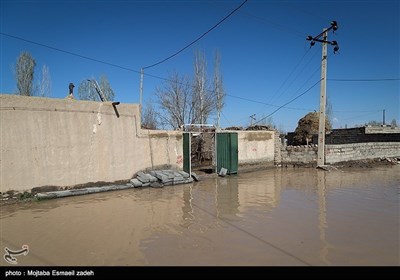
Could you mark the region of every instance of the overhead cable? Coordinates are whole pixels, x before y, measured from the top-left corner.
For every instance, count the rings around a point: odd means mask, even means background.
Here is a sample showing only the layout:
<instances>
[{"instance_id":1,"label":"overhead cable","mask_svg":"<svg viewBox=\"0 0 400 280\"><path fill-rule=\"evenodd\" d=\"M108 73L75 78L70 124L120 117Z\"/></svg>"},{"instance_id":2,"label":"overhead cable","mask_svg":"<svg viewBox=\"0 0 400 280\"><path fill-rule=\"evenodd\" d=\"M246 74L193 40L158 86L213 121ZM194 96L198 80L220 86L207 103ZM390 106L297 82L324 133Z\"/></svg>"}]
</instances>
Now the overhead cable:
<instances>
[{"instance_id":1,"label":"overhead cable","mask_svg":"<svg viewBox=\"0 0 400 280\"><path fill-rule=\"evenodd\" d=\"M349 82L367 82L384 81L399 81L400 79L400 78L379 78L373 79L375 78L369 79L334 79L330 78L332 79L328 79L326 80L332 81Z\"/></svg>"},{"instance_id":2,"label":"overhead cable","mask_svg":"<svg viewBox=\"0 0 400 280\"><path fill-rule=\"evenodd\" d=\"M15 39L33 44L64 53L78 57L88 60L111 66L125 70L132 72L139 73L140 73L140 71L130 68L122 66L108 62L97 59L82 55L72 52L61 49L44 44L33 41L16 36L0 32L0 34Z\"/></svg>"},{"instance_id":3,"label":"overhead cable","mask_svg":"<svg viewBox=\"0 0 400 280\"><path fill-rule=\"evenodd\" d=\"M209 33L232 15L242 7L248 0L245 0L243 3L236 8L230 13L221 20L216 24L196 39L184 47L173 54L164 59L157 62L148 66L144 67L143 68L143 69L147 69L158 65L174 57L188 48L197 42Z\"/></svg>"},{"instance_id":4,"label":"overhead cable","mask_svg":"<svg viewBox=\"0 0 400 280\"><path fill-rule=\"evenodd\" d=\"M92 61L110 66L124 70L140 74L141 71L131 68L119 65L79 54L37 42L13 35L2 32L0 32L0 35L6 36L15 39L26 42L43 47L60 52L64 53L84 59ZM278 107L278 111L282 108L290 109L295 110L312 110L305 108L300 108L286 107L285 104L281 106L260 101L245 98L233 95L227 94L225 95L231 97L240 99L251 102L262 104L273 107ZM387 81L395 81L400 80L400 78L373 78L371 79L328 79L326 80L335 81L352 82ZM173 81L172 80L162 77L146 73L144 75L169 82ZM335 112L364 112L362 111L332 111ZM295 100L290 100L286 105L290 103ZM188 84L179 83L186 86ZM213 92L215 91L210 90L206 91Z\"/></svg>"},{"instance_id":5,"label":"overhead cable","mask_svg":"<svg viewBox=\"0 0 400 280\"><path fill-rule=\"evenodd\" d=\"M264 120L274 114L281 109L287 105L291 103L299 98L308 92L323 80L321 79L320 79L313 85L305 91L291 100L282 105L278 108L268 115L264 117L255 123L254 124L254 125Z\"/></svg>"}]
</instances>

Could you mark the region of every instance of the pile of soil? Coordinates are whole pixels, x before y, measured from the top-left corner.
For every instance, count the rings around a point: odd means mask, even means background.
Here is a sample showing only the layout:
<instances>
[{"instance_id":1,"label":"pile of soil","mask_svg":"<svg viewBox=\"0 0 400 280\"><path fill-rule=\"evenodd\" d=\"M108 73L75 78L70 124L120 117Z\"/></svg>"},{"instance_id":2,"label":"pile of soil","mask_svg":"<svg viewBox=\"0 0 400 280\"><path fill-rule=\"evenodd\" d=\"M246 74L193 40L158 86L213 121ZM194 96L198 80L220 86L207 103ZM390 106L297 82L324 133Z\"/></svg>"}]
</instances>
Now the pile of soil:
<instances>
[{"instance_id":1,"label":"pile of soil","mask_svg":"<svg viewBox=\"0 0 400 280\"><path fill-rule=\"evenodd\" d=\"M359 160L344 162L339 162L332 165L336 167L342 169L345 168L371 168L379 166L388 166L393 165L400 164L400 158L379 158L377 159L371 159Z\"/></svg>"},{"instance_id":2,"label":"pile of soil","mask_svg":"<svg viewBox=\"0 0 400 280\"><path fill-rule=\"evenodd\" d=\"M312 141L312 139L313 135L317 135L319 130L319 113L317 112L310 112L298 121L298 125L294 132L294 136L293 141L295 145L303 145L307 144ZM327 131L331 129L331 125L327 117L326 119L325 126L325 130Z\"/></svg>"}]
</instances>

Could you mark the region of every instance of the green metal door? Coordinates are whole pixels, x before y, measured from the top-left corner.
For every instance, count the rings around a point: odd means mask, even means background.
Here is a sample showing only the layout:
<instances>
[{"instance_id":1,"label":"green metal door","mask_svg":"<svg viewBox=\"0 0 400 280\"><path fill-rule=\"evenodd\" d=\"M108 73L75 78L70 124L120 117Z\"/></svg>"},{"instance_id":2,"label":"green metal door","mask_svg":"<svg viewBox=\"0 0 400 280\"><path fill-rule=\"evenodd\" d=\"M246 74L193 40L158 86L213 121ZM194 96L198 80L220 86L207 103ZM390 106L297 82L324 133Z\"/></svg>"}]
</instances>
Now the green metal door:
<instances>
[{"instance_id":1,"label":"green metal door","mask_svg":"<svg viewBox=\"0 0 400 280\"><path fill-rule=\"evenodd\" d=\"M183 171L187 172L191 177L191 137L190 133L183 133Z\"/></svg>"},{"instance_id":2,"label":"green metal door","mask_svg":"<svg viewBox=\"0 0 400 280\"><path fill-rule=\"evenodd\" d=\"M217 169L217 173L219 173L222 167L226 169L228 174L233 174L238 172L238 133L217 133L216 137L216 141Z\"/></svg>"},{"instance_id":3,"label":"green metal door","mask_svg":"<svg viewBox=\"0 0 400 280\"><path fill-rule=\"evenodd\" d=\"M238 171L238 134L236 133L229 133L230 135L230 163L231 161L230 169L231 167L229 174L237 173Z\"/></svg>"}]
</instances>

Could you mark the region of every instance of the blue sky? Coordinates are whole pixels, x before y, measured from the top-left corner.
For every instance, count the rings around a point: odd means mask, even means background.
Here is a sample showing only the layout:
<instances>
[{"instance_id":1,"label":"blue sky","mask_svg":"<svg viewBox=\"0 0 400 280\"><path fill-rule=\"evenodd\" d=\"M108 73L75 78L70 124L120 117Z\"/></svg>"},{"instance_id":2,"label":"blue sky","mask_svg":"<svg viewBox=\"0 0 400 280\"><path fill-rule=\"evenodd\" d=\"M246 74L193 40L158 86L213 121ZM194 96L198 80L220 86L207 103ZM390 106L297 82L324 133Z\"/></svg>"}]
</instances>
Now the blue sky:
<instances>
[{"instance_id":1,"label":"blue sky","mask_svg":"<svg viewBox=\"0 0 400 280\"><path fill-rule=\"evenodd\" d=\"M335 128L350 127L372 120L382 120L382 110L385 109L387 123L394 118L400 123L400 69L400 22L400 2L396 0L348 1L318 1L314 0L292 1L248 0L239 10L195 44L173 58L157 66L146 69L144 80L144 101L154 97L155 88L165 81L154 76L168 79L169 75L175 71L182 75L192 76L194 52L198 49L206 52L209 77L213 72L213 52L218 49L221 55L221 70L227 95L221 119L221 127L250 124L250 115L255 114L256 120L269 115L280 106L300 95L306 93L271 116L277 127L286 131L293 131L297 125L298 120L308 112L319 109L320 84L315 85L320 79L321 43L311 47L305 37L317 35L335 19L340 27L335 33L329 33L328 39L337 41L340 47L339 54L333 54L333 47L328 47L327 94L332 105ZM37 62L36 75L40 74L43 64L49 68L52 84L51 98L64 98L68 93L68 83L73 82L77 88L80 81L105 74L116 94L115 100L126 103L139 103L140 69L166 58L193 41L241 4L244 0L220 1L190 1L56 0L1 0L0 29L0 50L1 66L0 93L15 93L17 89L12 69L21 51L29 51ZM4 33L64 51L59 51L4 35ZM215 123L215 116L211 116L209 123ZM353 81L360 79L378 80L372 81ZM98 61L85 59L79 56L91 58Z\"/></svg>"}]
</instances>

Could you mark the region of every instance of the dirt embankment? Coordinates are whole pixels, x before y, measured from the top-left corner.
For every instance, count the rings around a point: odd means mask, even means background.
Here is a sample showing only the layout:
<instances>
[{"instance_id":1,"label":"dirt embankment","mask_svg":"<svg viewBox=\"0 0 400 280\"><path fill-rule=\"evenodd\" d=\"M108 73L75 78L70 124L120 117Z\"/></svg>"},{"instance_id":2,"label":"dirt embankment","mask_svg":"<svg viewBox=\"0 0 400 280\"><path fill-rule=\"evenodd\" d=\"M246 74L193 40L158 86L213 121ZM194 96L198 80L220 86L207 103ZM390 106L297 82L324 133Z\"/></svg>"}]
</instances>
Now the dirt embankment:
<instances>
[{"instance_id":1,"label":"dirt embankment","mask_svg":"<svg viewBox=\"0 0 400 280\"><path fill-rule=\"evenodd\" d=\"M400 158L383 158L379 159L369 159L352 161L344 162L340 162L332 165L336 166L335 167L344 169L351 168L371 168L379 166L388 166L393 165L400 164Z\"/></svg>"},{"instance_id":2,"label":"dirt embankment","mask_svg":"<svg viewBox=\"0 0 400 280\"><path fill-rule=\"evenodd\" d=\"M332 164L330 165L339 169L360 168L371 168L381 166L389 166L393 165L400 164L400 158L393 157L395 158L385 158L371 159L357 160L344 162L340 162ZM316 162L311 162L313 163L282 163L281 167L287 167L285 168L292 167L309 167L314 168L318 167Z\"/></svg>"}]
</instances>

